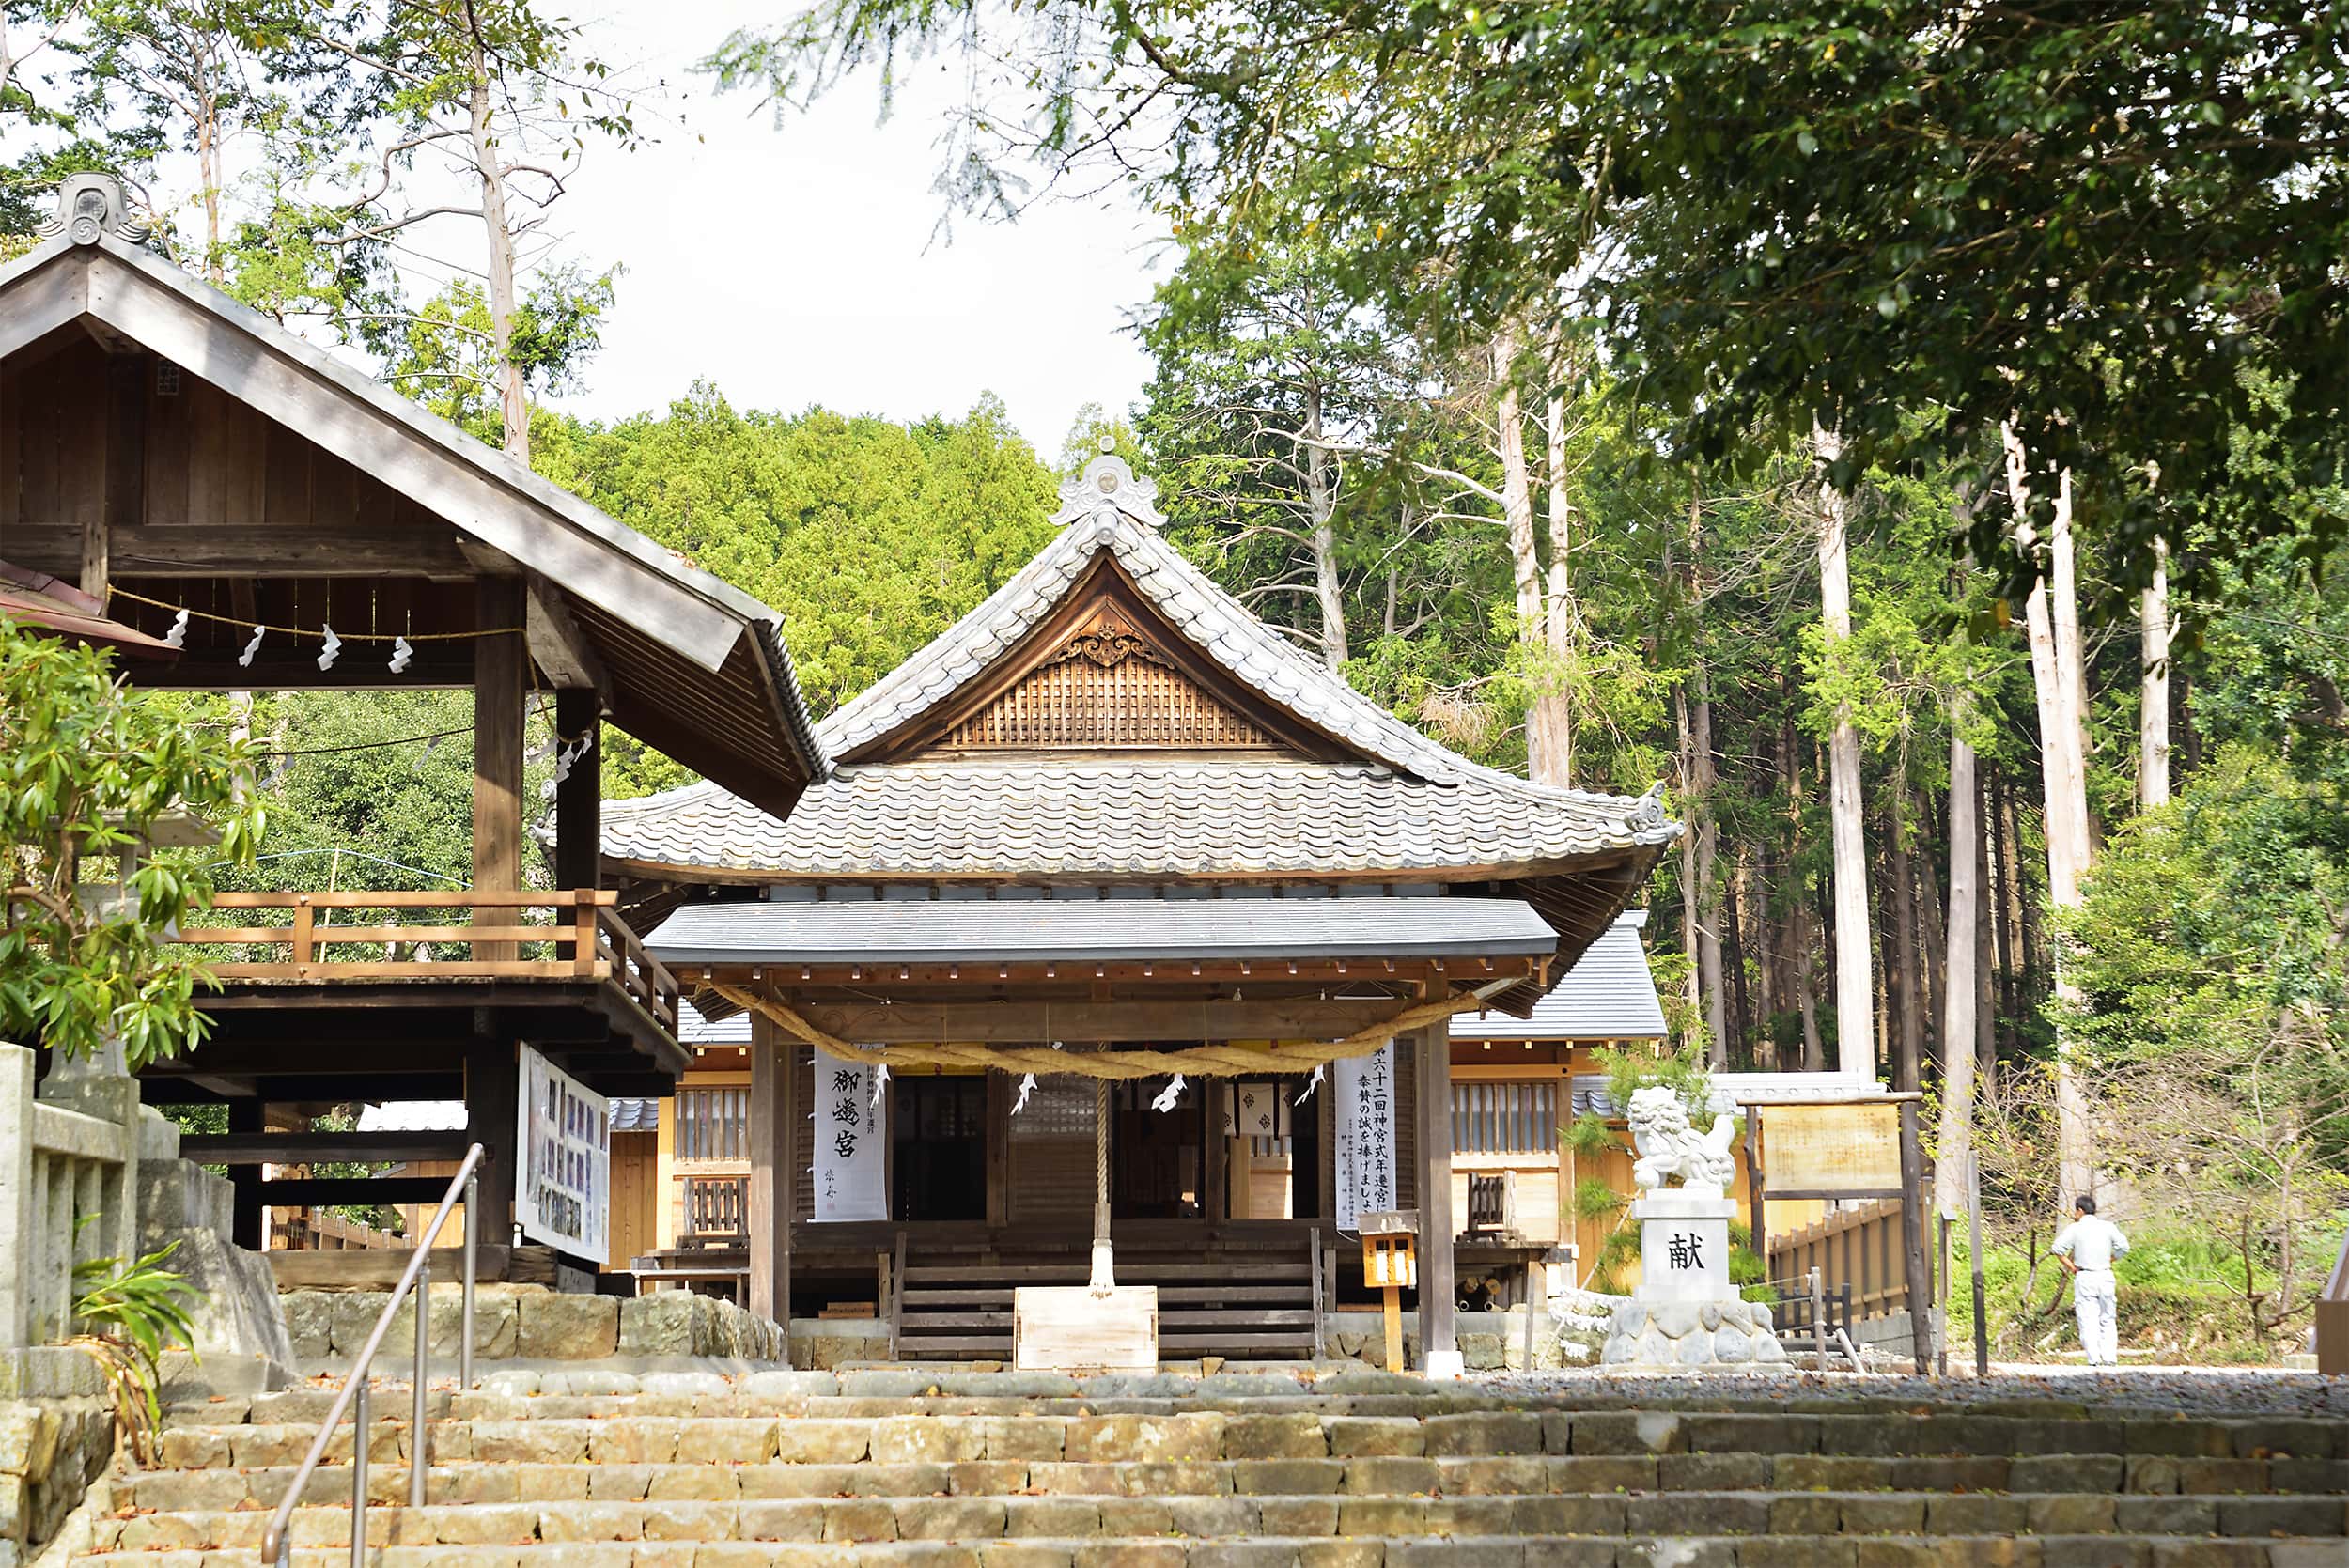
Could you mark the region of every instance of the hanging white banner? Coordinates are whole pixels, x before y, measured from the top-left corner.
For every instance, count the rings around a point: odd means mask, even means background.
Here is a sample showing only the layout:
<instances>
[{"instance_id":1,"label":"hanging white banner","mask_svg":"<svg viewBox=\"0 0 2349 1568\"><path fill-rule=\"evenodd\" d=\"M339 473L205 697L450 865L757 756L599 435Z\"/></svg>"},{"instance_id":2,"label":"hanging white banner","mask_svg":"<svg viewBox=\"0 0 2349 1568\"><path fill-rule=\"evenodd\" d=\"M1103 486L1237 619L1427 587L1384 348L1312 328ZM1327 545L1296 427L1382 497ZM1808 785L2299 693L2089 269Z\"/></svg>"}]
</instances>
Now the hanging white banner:
<instances>
[{"instance_id":1,"label":"hanging white banner","mask_svg":"<svg viewBox=\"0 0 2349 1568\"><path fill-rule=\"evenodd\" d=\"M600 1264L606 1259L610 1186L610 1102L551 1064L540 1053L526 1046L520 1048L519 1156L514 1214L524 1236Z\"/></svg>"},{"instance_id":2,"label":"hanging white banner","mask_svg":"<svg viewBox=\"0 0 2349 1568\"><path fill-rule=\"evenodd\" d=\"M815 1079L814 1221L822 1222L887 1219L886 1138L885 1094L876 1095L877 1065L844 1061L818 1050L814 1057Z\"/></svg>"},{"instance_id":3,"label":"hanging white banner","mask_svg":"<svg viewBox=\"0 0 2349 1568\"><path fill-rule=\"evenodd\" d=\"M1336 1227L1342 1231L1356 1231L1361 1214L1397 1209L1396 1116L1393 1042L1390 1041L1369 1056L1341 1059L1332 1064Z\"/></svg>"}]
</instances>

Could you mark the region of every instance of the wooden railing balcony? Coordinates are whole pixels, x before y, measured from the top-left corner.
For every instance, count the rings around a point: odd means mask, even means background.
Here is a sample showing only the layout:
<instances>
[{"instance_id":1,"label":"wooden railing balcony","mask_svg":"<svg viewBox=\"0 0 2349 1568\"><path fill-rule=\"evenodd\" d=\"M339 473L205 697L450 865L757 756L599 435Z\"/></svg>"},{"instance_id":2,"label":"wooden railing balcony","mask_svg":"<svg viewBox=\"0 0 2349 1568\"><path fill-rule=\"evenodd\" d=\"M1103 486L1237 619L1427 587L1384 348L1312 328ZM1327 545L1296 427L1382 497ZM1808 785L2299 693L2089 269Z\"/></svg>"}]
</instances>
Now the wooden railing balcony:
<instances>
[{"instance_id":1,"label":"wooden railing balcony","mask_svg":"<svg viewBox=\"0 0 2349 1568\"><path fill-rule=\"evenodd\" d=\"M489 892L454 889L430 891L224 892L174 935L178 942L219 950L207 962L208 972L222 982L329 983L394 980L575 979L614 983L673 1038L679 1025L677 983L616 912L616 893L607 890Z\"/></svg>"}]
</instances>

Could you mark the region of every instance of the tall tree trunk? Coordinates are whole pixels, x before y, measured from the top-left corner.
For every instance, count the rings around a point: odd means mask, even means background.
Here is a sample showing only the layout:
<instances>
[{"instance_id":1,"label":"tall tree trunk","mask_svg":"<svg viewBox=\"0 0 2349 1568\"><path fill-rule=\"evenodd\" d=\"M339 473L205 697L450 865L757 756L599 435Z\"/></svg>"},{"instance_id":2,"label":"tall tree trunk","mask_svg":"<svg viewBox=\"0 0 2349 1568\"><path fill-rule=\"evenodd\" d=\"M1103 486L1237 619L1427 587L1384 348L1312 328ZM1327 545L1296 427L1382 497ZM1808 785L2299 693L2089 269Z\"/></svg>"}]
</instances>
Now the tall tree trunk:
<instances>
[{"instance_id":1,"label":"tall tree trunk","mask_svg":"<svg viewBox=\"0 0 2349 1568\"><path fill-rule=\"evenodd\" d=\"M2141 682L2139 729L2139 801L2142 809L2149 810L2167 802L2170 796L2170 616L2167 577L2167 546L2157 539L2153 579L2141 597Z\"/></svg>"},{"instance_id":2,"label":"tall tree trunk","mask_svg":"<svg viewBox=\"0 0 2349 1568\"><path fill-rule=\"evenodd\" d=\"M1687 961L1685 990L1690 1021L1704 1017L1704 991L1701 982L1698 855L1698 834L1685 830L1678 840L1681 890L1682 950ZM1686 683L1674 689L1673 700L1678 743L1678 766L1683 815L1693 818L1697 814L1696 755Z\"/></svg>"},{"instance_id":3,"label":"tall tree trunk","mask_svg":"<svg viewBox=\"0 0 2349 1568\"><path fill-rule=\"evenodd\" d=\"M2012 788L2005 770L1994 764L1991 768L1991 829L1994 841L1993 865L1999 889L1993 925L2000 986L1999 1014L2003 1048L2010 1055L2019 1052L2019 1025L2028 991L2025 970L2028 959L2022 924L2022 905Z\"/></svg>"},{"instance_id":4,"label":"tall tree trunk","mask_svg":"<svg viewBox=\"0 0 2349 1568\"><path fill-rule=\"evenodd\" d=\"M1742 917L1747 872L1744 857L1733 844L1729 875L1725 877L1721 911L1721 949L1727 975L1730 1000L1729 1032L1719 1048L1717 1065L1724 1069L1733 1065L1730 1042L1737 1042L1741 1055L1753 1032L1742 937Z\"/></svg>"},{"instance_id":5,"label":"tall tree trunk","mask_svg":"<svg viewBox=\"0 0 2349 1568\"><path fill-rule=\"evenodd\" d=\"M2049 904L2057 909L2077 908L2090 852L2079 695L2082 691L2071 522L2072 497L2068 472L2060 475L2048 540L2048 565L2034 581L2026 607L2042 744ZM2068 1212L2076 1196L2091 1191L2093 1172L2092 1129L2073 1058L2070 1028L2058 1019L2055 1058L2060 1212ZM2005 434L2010 495L2028 530L2027 454L2010 427ZM2055 965L2055 994L2060 1003L2076 1004L2079 994L2059 955Z\"/></svg>"},{"instance_id":6,"label":"tall tree trunk","mask_svg":"<svg viewBox=\"0 0 2349 1568\"><path fill-rule=\"evenodd\" d=\"M1779 738L1780 768L1786 784L1792 881L1787 917L1789 945L1794 966L1796 993L1801 1017L1803 1071L1825 1071L1825 1056L1819 1026L1810 923L1810 893L1801 866L1800 825L1801 819L1800 763L1790 700L1781 722Z\"/></svg>"},{"instance_id":7,"label":"tall tree trunk","mask_svg":"<svg viewBox=\"0 0 2349 1568\"><path fill-rule=\"evenodd\" d=\"M1896 795L1892 803L1889 874L1891 884L1890 918L1893 928L1886 944L1888 968L1891 972L1898 1009L1893 1063L1894 1089L1913 1093L1921 1087L1923 1037L1910 833L1906 812L1906 801Z\"/></svg>"},{"instance_id":8,"label":"tall tree trunk","mask_svg":"<svg viewBox=\"0 0 2349 1568\"><path fill-rule=\"evenodd\" d=\"M1991 964L1978 961L1979 985L1976 1006L1977 1073L1984 1092L1995 1078L1999 1065L1996 996ZM1996 914L1989 881L1993 862L1986 835L1979 831L1982 821L1987 817L1989 801L1986 795L1978 800L1978 883L1977 940L1979 948L1982 932L1996 927ZM1981 955L1986 958L1989 951L1982 947Z\"/></svg>"},{"instance_id":9,"label":"tall tree trunk","mask_svg":"<svg viewBox=\"0 0 2349 1568\"><path fill-rule=\"evenodd\" d=\"M1949 813L1950 889L1942 1027L1942 1081L1936 1172L1936 1205L1945 1218L1965 1213L1966 1177L1971 1144L1979 989L1978 921L1981 907L1979 807L1975 757L1962 732L1969 700L1963 689L1952 695Z\"/></svg>"},{"instance_id":10,"label":"tall tree trunk","mask_svg":"<svg viewBox=\"0 0 2349 1568\"><path fill-rule=\"evenodd\" d=\"M1709 683L1700 663L1693 677L1697 691L1692 711L1690 753L1695 766L1695 859L1698 959L1709 1039L1707 1059L1715 1068L1725 1065L1729 1026L1721 943L1721 895L1718 870L1719 829L1714 804L1718 780L1715 763Z\"/></svg>"},{"instance_id":11,"label":"tall tree trunk","mask_svg":"<svg viewBox=\"0 0 2349 1568\"><path fill-rule=\"evenodd\" d=\"M487 282L505 452L527 465L530 452L529 412L523 369L513 352L513 330L518 309L515 239L506 215L505 176L492 115L489 67L477 41L471 59L473 75L469 101L473 159L479 180L488 255Z\"/></svg>"},{"instance_id":12,"label":"tall tree trunk","mask_svg":"<svg viewBox=\"0 0 2349 1568\"><path fill-rule=\"evenodd\" d=\"M1836 946L1836 996L1840 1070L1856 1079L1871 1072L1874 1031L1868 894L1859 745L1848 705L1841 705L1835 715L1828 749ZM1812 449L1820 469L1817 489L1822 613L1829 654L1851 636L1850 584L1846 533L1848 499L1834 488L1825 470L1841 454L1841 436L1814 424Z\"/></svg>"},{"instance_id":13,"label":"tall tree trunk","mask_svg":"<svg viewBox=\"0 0 2349 1568\"><path fill-rule=\"evenodd\" d=\"M1537 682L1529 728L1533 752L1530 772L1535 781L1564 787L1572 784L1572 686L1578 621L1571 582L1572 510L1565 448L1565 403L1555 392L1548 398L1545 429L1549 556L1542 617L1546 661L1542 678Z\"/></svg>"},{"instance_id":14,"label":"tall tree trunk","mask_svg":"<svg viewBox=\"0 0 2349 1568\"><path fill-rule=\"evenodd\" d=\"M1307 393L1303 455L1316 597L1321 623L1321 643L1325 663L1333 670L1343 667L1349 656L1343 591L1335 559L1334 528L1335 489L1331 455L1324 440L1322 391L1316 383Z\"/></svg>"},{"instance_id":15,"label":"tall tree trunk","mask_svg":"<svg viewBox=\"0 0 2349 1568\"><path fill-rule=\"evenodd\" d=\"M1776 1018L1784 1007L1780 992L1780 969L1769 907L1773 867L1766 849L1756 850L1745 914L1759 948L1753 967L1757 1007L1750 1032L1756 1070L1777 1070L1781 1064L1776 1059Z\"/></svg>"}]
</instances>

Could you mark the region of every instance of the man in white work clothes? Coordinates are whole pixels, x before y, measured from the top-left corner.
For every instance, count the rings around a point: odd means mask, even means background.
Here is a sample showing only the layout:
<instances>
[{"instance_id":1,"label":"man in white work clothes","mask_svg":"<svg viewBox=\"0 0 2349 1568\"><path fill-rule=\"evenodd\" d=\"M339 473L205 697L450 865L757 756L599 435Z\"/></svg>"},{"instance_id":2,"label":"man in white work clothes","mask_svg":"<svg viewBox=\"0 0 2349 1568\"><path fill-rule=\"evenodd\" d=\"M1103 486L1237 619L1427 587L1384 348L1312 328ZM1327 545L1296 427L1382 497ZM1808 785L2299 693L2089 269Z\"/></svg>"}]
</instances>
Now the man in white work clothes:
<instances>
[{"instance_id":1,"label":"man in white work clothes","mask_svg":"<svg viewBox=\"0 0 2349 1568\"><path fill-rule=\"evenodd\" d=\"M2128 1240L2116 1225L2099 1217L2093 1197L2082 1195L2074 1203L2077 1218L2057 1235L2052 1250L2072 1273L2079 1337L2090 1365L2118 1366L2115 1281L2112 1262L2130 1249Z\"/></svg>"}]
</instances>

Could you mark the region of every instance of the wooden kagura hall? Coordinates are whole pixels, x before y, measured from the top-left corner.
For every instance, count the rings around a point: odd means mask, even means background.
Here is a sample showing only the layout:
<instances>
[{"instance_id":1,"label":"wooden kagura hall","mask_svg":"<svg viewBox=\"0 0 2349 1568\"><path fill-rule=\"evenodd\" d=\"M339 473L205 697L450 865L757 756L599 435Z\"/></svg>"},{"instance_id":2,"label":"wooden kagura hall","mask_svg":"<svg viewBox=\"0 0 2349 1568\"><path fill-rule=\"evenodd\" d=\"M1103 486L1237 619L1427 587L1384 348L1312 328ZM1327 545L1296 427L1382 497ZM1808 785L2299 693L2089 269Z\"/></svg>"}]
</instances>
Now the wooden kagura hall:
<instances>
[{"instance_id":1,"label":"wooden kagura hall","mask_svg":"<svg viewBox=\"0 0 2349 1568\"><path fill-rule=\"evenodd\" d=\"M54 237L0 271L0 558L57 623L109 616L146 656L123 666L141 684L213 691L460 688L473 691L473 886L394 887L296 861L178 935L204 945L220 983L203 1044L143 1075L151 1102L226 1104L228 1131L183 1145L237 1181L239 1239L254 1245L272 1207L437 1199L439 1177L317 1177L310 1165L354 1160L428 1170L480 1141L491 1276L510 1267L518 1046L529 1045L601 1094L667 1098L690 1074L686 999L708 1017L747 1017L747 1187L734 1222L754 1310L812 1317L836 1302L876 1303L904 1357L1002 1355L1013 1283L1083 1280L1104 1219L1121 1283L1160 1283L1165 1354L1310 1354L1326 1307L1360 1296L1330 1111L1338 1069L1392 1043L1384 1127L1399 1209L1419 1209L1422 1278L1454 1278L1450 1017L1468 1012L1524 1017L1620 913L1677 832L1655 800L1549 789L1468 762L1362 698L1214 585L1162 538L1153 487L1106 454L1064 487L1054 540L987 602L819 725L804 710L773 613L154 256L105 181L84 176L66 189ZM889 1069L883 1218L818 1221L813 1176L817 1055ZM599 800L597 740L613 722L708 781L639 801ZM455 1131L312 1132L330 1105L462 1099L467 1126ZM533 745L570 757L543 814L523 784ZM1453 1350L1452 1290L1427 1293L1427 1351ZM1256 1166L1279 1158L1280 1199L1260 1201ZM1254 1131L1227 1113L1284 1107ZM680 1247L650 1263L690 1272Z\"/></svg>"}]
</instances>

